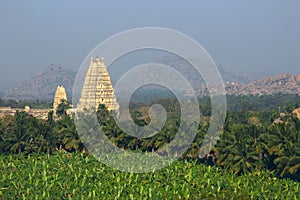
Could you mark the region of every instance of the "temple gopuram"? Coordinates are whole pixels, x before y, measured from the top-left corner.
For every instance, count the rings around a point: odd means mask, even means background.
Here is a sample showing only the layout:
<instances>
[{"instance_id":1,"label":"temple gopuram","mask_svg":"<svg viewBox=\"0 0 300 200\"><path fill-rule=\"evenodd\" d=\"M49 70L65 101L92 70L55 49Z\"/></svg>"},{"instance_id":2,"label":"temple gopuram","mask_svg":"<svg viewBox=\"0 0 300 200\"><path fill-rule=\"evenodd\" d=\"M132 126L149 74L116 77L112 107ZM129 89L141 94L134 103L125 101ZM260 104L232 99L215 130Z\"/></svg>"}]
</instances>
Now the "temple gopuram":
<instances>
[{"instance_id":1,"label":"temple gopuram","mask_svg":"<svg viewBox=\"0 0 300 200\"><path fill-rule=\"evenodd\" d=\"M26 112L31 115L39 119L41 119L46 120L48 117L48 113L51 111L53 111L54 117L57 117L56 114L57 109L58 105L64 101L64 100L67 101L67 95L65 89L62 85L58 85L55 93L53 105L53 109L32 109L28 106L25 106L25 108L18 108L4 107L0 107L0 118L5 116L8 115L14 116L17 111L22 112ZM67 112L67 114L71 115L71 112Z\"/></svg>"},{"instance_id":2,"label":"temple gopuram","mask_svg":"<svg viewBox=\"0 0 300 200\"><path fill-rule=\"evenodd\" d=\"M64 101L67 101L67 96L65 88L61 85L58 85L56 91L54 98L53 109L54 115L56 115L56 110L57 112L58 105Z\"/></svg>"},{"instance_id":3,"label":"temple gopuram","mask_svg":"<svg viewBox=\"0 0 300 200\"><path fill-rule=\"evenodd\" d=\"M104 58L93 58L93 56L90 60L90 65L86 74L81 94L81 97L77 106L77 109L71 109L67 110L67 114L70 115L74 112L78 111L82 111L86 109L97 109L100 104L104 104L108 110L119 111L119 105L116 99L110 77L104 62ZM28 113L38 118L43 119L47 119L49 111L53 111L55 118L58 105L64 101L67 101L67 96L65 88L62 85L58 85L55 93L53 105L53 109L32 109L28 106L22 109L20 108L0 107L0 117L4 117L6 115L14 115L17 110L21 112L23 111Z\"/></svg>"},{"instance_id":4,"label":"temple gopuram","mask_svg":"<svg viewBox=\"0 0 300 200\"><path fill-rule=\"evenodd\" d=\"M97 109L100 104L105 104L108 110L119 110L119 104L117 103L110 77L108 73L107 69L104 63L104 58L93 58L93 56L90 60L90 64L85 78L81 94L81 97L77 106L78 111L86 109Z\"/></svg>"}]
</instances>

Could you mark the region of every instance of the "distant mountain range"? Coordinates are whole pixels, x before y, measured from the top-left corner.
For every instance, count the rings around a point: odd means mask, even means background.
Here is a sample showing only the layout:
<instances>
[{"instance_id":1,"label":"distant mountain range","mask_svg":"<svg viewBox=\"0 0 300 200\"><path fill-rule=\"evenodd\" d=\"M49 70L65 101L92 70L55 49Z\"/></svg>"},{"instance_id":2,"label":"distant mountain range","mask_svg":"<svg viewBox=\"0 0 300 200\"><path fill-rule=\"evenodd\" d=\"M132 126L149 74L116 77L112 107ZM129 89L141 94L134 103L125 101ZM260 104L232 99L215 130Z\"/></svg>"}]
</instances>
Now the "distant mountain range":
<instances>
[{"instance_id":1,"label":"distant mountain range","mask_svg":"<svg viewBox=\"0 0 300 200\"><path fill-rule=\"evenodd\" d=\"M66 89L69 100L72 94L72 89L76 74L75 70L66 69L60 66L51 65L32 78L19 84L17 87L10 89L0 94L2 98L6 99L25 100L38 100L53 101L54 96L57 85L63 85ZM258 95L282 93L289 94L300 94L300 75L282 74L263 78L259 80L252 81L250 76L245 75L238 75L228 72L221 67L218 67L223 78L227 93L234 95L243 95L258 94ZM169 65L175 65L177 70L184 74L188 78L195 89L199 89L201 80L197 75L183 64L170 59L166 59L160 62Z\"/></svg>"},{"instance_id":2,"label":"distant mountain range","mask_svg":"<svg viewBox=\"0 0 300 200\"><path fill-rule=\"evenodd\" d=\"M278 74L280 75L271 76L256 80L247 84L241 84L237 82L226 82L226 90L228 94L239 95L269 95L281 93L284 94L296 94L300 95L300 74L296 75L290 74Z\"/></svg>"},{"instance_id":3,"label":"distant mountain range","mask_svg":"<svg viewBox=\"0 0 300 200\"><path fill-rule=\"evenodd\" d=\"M187 62L183 60L176 57L166 56L158 60L158 63L164 64L172 67L178 71L190 81L193 86L194 83L194 88L199 89L197 88L201 85L199 83L203 80L200 74ZM235 82L243 84L251 83L252 79L249 75L240 75L232 73L227 71L221 66L217 66L220 73L224 82Z\"/></svg>"},{"instance_id":4,"label":"distant mountain range","mask_svg":"<svg viewBox=\"0 0 300 200\"><path fill-rule=\"evenodd\" d=\"M72 88L75 80L76 72L72 70L63 68L62 66L51 65L40 73L36 75L32 78L19 84L16 88L9 89L3 93L2 97L5 99L24 100L28 100L32 101L33 100L52 101L54 97L55 91L58 85L63 85L66 89L69 98L72 93Z\"/></svg>"}]
</instances>

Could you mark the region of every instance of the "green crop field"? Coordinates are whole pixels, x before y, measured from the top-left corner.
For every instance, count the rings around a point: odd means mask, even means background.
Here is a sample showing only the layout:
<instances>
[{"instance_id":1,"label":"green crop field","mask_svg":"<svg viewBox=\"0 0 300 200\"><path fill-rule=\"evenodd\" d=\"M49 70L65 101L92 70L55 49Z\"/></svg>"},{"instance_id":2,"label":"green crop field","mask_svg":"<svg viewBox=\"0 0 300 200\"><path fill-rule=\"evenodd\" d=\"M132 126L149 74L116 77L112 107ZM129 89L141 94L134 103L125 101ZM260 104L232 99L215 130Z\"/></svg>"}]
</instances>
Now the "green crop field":
<instances>
[{"instance_id":1,"label":"green crop field","mask_svg":"<svg viewBox=\"0 0 300 200\"><path fill-rule=\"evenodd\" d=\"M104 165L99 162L91 156L84 156L81 154L74 154L58 152L54 155L32 155L28 156L20 155L14 155L0 156L0 199L100 199L211 199L298 199L300 196L300 183L285 179L276 178L271 172L257 171L241 176L237 176L222 170L216 167L212 167L187 161L176 161L169 167L150 173L139 174L120 172Z\"/></svg>"}]
</instances>

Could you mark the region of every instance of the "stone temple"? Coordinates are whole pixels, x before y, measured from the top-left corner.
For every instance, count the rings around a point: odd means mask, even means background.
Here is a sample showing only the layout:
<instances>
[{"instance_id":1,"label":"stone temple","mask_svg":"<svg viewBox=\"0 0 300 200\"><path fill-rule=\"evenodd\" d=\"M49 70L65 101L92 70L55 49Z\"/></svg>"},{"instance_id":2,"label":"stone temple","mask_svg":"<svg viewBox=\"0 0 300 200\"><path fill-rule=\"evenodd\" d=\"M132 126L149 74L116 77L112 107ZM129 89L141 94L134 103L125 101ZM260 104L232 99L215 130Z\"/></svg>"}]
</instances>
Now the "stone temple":
<instances>
[{"instance_id":1,"label":"stone temple","mask_svg":"<svg viewBox=\"0 0 300 200\"><path fill-rule=\"evenodd\" d=\"M45 120L48 119L48 113L51 111L53 111L55 118L58 105L64 100L67 100L67 95L64 87L60 85L58 85L55 94L53 106L53 109L32 109L28 106L25 106L25 108L18 108L4 107L0 107L0 118L5 117L3 116L9 115L14 116L18 109L19 112L26 112L31 115L37 118ZM71 114L68 110L67 113L67 114Z\"/></svg>"},{"instance_id":2,"label":"stone temple","mask_svg":"<svg viewBox=\"0 0 300 200\"><path fill-rule=\"evenodd\" d=\"M58 85L56 91L54 99L53 108L54 113L56 113L58 105L61 103L62 103L63 100L67 101L67 95L65 89L62 85Z\"/></svg>"},{"instance_id":3,"label":"stone temple","mask_svg":"<svg viewBox=\"0 0 300 200\"><path fill-rule=\"evenodd\" d=\"M105 104L108 110L114 110L119 111L119 104L117 103L110 77L108 73L107 69L104 63L104 58L93 58L93 56L90 60L90 65L86 74L82 90L81 95L77 108L78 110L89 109L97 109L100 104Z\"/></svg>"}]
</instances>

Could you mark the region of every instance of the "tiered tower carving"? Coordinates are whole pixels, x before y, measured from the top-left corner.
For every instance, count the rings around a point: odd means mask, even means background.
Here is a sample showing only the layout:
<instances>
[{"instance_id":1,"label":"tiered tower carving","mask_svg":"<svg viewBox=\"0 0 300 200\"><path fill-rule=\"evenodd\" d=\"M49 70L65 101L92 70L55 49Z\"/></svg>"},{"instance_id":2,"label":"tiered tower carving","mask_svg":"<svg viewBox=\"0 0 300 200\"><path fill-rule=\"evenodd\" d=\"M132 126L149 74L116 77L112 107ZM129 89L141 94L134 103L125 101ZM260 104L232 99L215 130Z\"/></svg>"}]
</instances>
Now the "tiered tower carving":
<instances>
[{"instance_id":1,"label":"tiered tower carving","mask_svg":"<svg viewBox=\"0 0 300 200\"><path fill-rule=\"evenodd\" d=\"M100 104L105 104L108 110L119 110L119 104L117 103L110 77L108 73L107 69L104 63L104 58L94 58L92 57L90 61L90 65L86 75L82 90L81 97L78 104L77 108L78 110L89 109L97 109Z\"/></svg>"},{"instance_id":2,"label":"tiered tower carving","mask_svg":"<svg viewBox=\"0 0 300 200\"><path fill-rule=\"evenodd\" d=\"M58 105L61 103L62 103L63 100L67 101L67 97L65 89L62 85L58 85L56 91L54 99L53 108L54 113L56 113Z\"/></svg>"}]
</instances>

